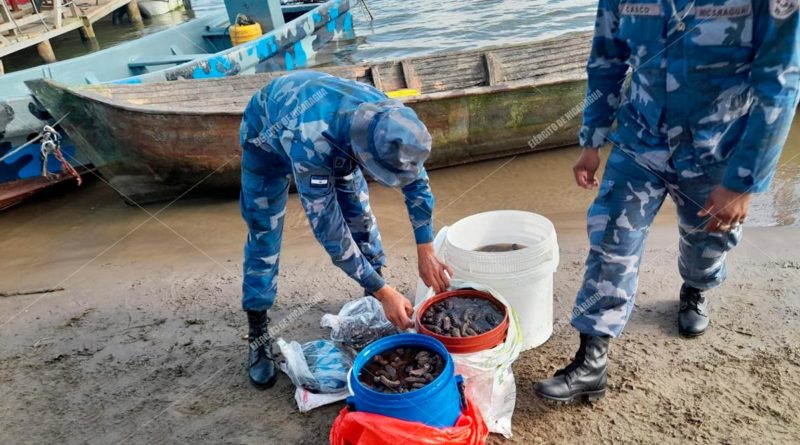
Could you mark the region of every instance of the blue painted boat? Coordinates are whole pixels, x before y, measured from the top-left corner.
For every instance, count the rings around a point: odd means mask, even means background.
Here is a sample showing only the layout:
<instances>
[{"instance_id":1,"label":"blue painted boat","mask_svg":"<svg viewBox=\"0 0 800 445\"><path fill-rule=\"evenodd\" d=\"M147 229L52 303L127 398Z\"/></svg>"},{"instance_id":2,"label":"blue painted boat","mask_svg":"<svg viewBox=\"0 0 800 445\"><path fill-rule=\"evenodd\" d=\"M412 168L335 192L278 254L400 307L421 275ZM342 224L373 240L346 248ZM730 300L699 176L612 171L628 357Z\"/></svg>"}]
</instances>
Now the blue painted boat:
<instances>
[{"instance_id":1,"label":"blue painted boat","mask_svg":"<svg viewBox=\"0 0 800 445\"><path fill-rule=\"evenodd\" d=\"M0 210L5 202L13 203L16 184L24 184L27 179L39 183L51 183L55 181L41 181L42 171L41 144L33 143L17 151L20 146L41 132L44 125L53 122L62 116L52 116L31 95L24 83L28 80L43 78L74 85L112 82L129 84L223 77L273 71L284 71L313 66L317 51L330 41L353 35L350 0L330 0L323 3L299 4L281 6L285 24L264 34L258 39L233 47L227 30L231 19L225 11L208 17L196 19L166 30L87 55L0 76L0 183ZM66 137L61 148L70 162L77 166L89 163ZM48 172L61 173L60 163L48 164Z\"/></svg>"}]
</instances>

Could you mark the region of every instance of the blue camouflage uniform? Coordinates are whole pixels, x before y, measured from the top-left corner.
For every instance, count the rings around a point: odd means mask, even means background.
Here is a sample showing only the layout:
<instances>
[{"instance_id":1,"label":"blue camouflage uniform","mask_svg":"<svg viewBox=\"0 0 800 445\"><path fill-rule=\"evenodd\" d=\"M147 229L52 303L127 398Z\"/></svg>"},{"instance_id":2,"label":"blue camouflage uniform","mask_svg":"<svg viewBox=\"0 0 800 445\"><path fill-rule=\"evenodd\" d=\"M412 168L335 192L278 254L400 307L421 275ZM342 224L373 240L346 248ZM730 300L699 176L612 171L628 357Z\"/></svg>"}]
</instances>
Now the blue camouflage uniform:
<instances>
[{"instance_id":1,"label":"blue camouflage uniform","mask_svg":"<svg viewBox=\"0 0 800 445\"><path fill-rule=\"evenodd\" d=\"M375 271L384 265L385 257L375 217L370 209L368 188L362 169L385 185L401 187L418 245L433 241L432 213L434 202L426 171L421 165L388 165L379 153L398 153L396 161L401 163L429 153L431 140L429 134L412 110L393 100L389 100L382 92L365 84L311 71L301 71L278 78L255 94L246 107L241 125L242 169L241 212L249 231L244 251L243 308L247 311L265 310L271 307L276 296L280 245L290 181L293 176L298 194L315 236L324 247L334 263L371 294L384 286L384 279ZM409 147L420 152L404 155Z\"/></svg>"},{"instance_id":2,"label":"blue camouflage uniform","mask_svg":"<svg viewBox=\"0 0 800 445\"><path fill-rule=\"evenodd\" d=\"M717 184L737 192L764 192L769 186L798 103L798 0L600 0L589 62L587 100L580 138L582 146L598 148L610 139L613 146L597 196L588 213L588 232L591 246L583 285L577 297L572 324L585 334L619 336L633 308L645 238L654 217L668 194L676 202L679 221L679 272L688 285L705 291L719 285L726 276L725 256L741 239L741 227L724 234L704 232L707 219L696 216ZM629 83L625 80L630 67Z\"/></svg>"}]
</instances>

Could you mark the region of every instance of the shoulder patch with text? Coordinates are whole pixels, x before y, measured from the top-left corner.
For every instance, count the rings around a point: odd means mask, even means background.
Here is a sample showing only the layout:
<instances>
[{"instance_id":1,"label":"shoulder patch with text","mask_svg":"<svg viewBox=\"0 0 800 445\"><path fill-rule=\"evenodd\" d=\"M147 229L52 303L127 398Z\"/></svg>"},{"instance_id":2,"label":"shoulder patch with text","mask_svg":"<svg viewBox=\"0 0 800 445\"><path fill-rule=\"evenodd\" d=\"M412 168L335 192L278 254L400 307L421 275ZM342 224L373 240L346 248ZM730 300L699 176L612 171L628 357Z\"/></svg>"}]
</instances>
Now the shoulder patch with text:
<instances>
[{"instance_id":1,"label":"shoulder patch with text","mask_svg":"<svg viewBox=\"0 0 800 445\"><path fill-rule=\"evenodd\" d=\"M800 4L800 0L770 0L770 12L773 18L781 20L789 17L798 10L798 5Z\"/></svg>"},{"instance_id":2,"label":"shoulder patch with text","mask_svg":"<svg viewBox=\"0 0 800 445\"><path fill-rule=\"evenodd\" d=\"M661 5L658 3L650 3L646 4L642 3L624 3L620 5L620 15L639 16L661 16Z\"/></svg>"},{"instance_id":3,"label":"shoulder patch with text","mask_svg":"<svg viewBox=\"0 0 800 445\"><path fill-rule=\"evenodd\" d=\"M695 10L695 16L700 19L705 19L726 18L724 19L742 17L752 15L752 4L747 4L728 6L707 6L697 7Z\"/></svg>"}]
</instances>

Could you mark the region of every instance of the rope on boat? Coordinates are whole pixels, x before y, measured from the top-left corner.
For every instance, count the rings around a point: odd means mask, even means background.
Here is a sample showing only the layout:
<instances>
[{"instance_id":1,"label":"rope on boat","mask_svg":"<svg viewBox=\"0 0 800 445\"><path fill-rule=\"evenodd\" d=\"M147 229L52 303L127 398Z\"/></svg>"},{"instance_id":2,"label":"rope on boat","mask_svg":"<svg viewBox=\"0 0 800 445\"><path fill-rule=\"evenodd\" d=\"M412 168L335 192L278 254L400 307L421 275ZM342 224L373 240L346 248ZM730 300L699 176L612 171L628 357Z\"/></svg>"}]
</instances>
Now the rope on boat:
<instances>
[{"instance_id":1,"label":"rope on boat","mask_svg":"<svg viewBox=\"0 0 800 445\"><path fill-rule=\"evenodd\" d=\"M365 11L368 16L370 21L373 21L374 19L373 15L367 5L366 0L358 0L359 5L361 6L363 11Z\"/></svg>"},{"instance_id":2,"label":"rope on boat","mask_svg":"<svg viewBox=\"0 0 800 445\"><path fill-rule=\"evenodd\" d=\"M45 125L44 129L36 136L22 145L8 152L1 157L0 158L0 162L4 161L8 158L12 156L28 146L34 143L40 139L44 136L45 129L50 126ZM51 128L51 130L67 117L70 113L69 112L61 118L55 122Z\"/></svg>"},{"instance_id":3,"label":"rope on boat","mask_svg":"<svg viewBox=\"0 0 800 445\"><path fill-rule=\"evenodd\" d=\"M82 179L80 175L75 169L64 157L61 148L61 135L52 127L45 125L43 132L41 148L42 160L42 176L48 178L50 174L47 167L48 157L52 154L60 163L64 171L75 178L79 187L82 183Z\"/></svg>"}]
</instances>

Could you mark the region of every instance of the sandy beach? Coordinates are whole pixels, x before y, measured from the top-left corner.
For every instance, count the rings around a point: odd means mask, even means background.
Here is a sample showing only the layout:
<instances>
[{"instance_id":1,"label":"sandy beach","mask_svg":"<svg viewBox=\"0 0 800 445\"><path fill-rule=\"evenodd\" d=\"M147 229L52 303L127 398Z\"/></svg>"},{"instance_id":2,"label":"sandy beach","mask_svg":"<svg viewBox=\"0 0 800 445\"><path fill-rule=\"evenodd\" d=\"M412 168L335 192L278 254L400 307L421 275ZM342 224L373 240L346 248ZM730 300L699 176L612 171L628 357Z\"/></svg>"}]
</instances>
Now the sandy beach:
<instances>
[{"instance_id":1,"label":"sandy beach","mask_svg":"<svg viewBox=\"0 0 800 445\"><path fill-rule=\"evenodd\" d=\"M61 292L0 298L0 444L212 443L237 444L325 444L332 421L343 405L330 405L305 414L297 413L291 381L283 374L274 389L262 392L251 389L245 374L246 322L240 307L241 250L245 232L235 197L196 199L141 208L126 206L106 184L94 178L78 193L45 197L1 215L0 293L64 287ZM555 334L544 346L525 352L514 366L518 387L513 440L492 436L489 443L799 443L800 435L800 252L795 171L771 193L758 199L742 244L730 257L728 282L712 294L712 327L705 336L691 340L679 338L676 325L678 307L677 234L673 204L666 204L650 236L643 266L636 311L623 337L611 343L610 392L604 400L591 405L552 407L533 397L532 384L567 363L577 346L577 336L567 322L587 254L584 211L595 194L572 186L569 167L578 149L566 149L430 172L437 201L435 223L438 228L476 212L504 208L534 211L554 220L559 236L561 263L555 277ZM328 336L319 326L319 318L362 294L358 286L332 265L313 238L296 197L291 197L287 215L278 301L270 316L275 320L300 316L279 335L300 342ZM370 192L388 257L387 280L409 296L416 286L416 262L413 239L399 192L373 185ZM320 302L298 315L297 309L312 298ZM796 167L795 148L784 156Z\"/></svg>"}]
</instances>

